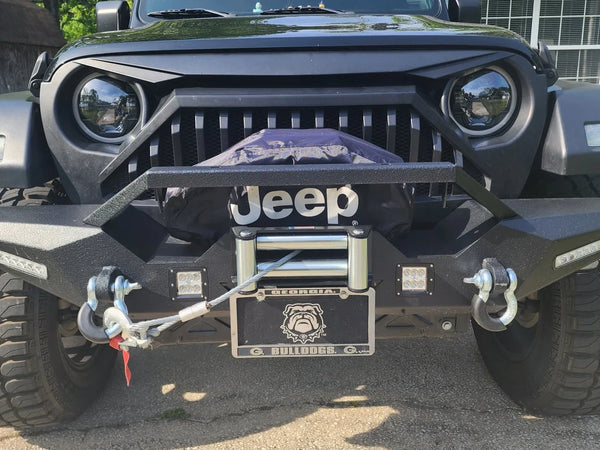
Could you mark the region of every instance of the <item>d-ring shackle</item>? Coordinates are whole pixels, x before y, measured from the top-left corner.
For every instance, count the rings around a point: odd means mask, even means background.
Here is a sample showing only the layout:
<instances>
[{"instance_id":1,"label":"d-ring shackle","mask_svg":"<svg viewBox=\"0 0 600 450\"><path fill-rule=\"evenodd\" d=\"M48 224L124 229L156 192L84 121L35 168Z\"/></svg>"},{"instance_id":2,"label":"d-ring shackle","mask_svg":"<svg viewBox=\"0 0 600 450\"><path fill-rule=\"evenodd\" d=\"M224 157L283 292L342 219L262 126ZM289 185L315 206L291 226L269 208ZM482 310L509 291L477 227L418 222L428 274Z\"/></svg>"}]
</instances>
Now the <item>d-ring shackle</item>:
<instances>
[{"instance_id":1,"label":"d-ring shackle","mask_svg":"<svg viewBox=\"0 0 600 450\"><path fill-rule=\"evenodd\" d=\"M507 326L514 320L518 311L518 302L515 293L518 282L516 274L513 269L509 268L505 269L508 280L508 284L503 292L507 307L504 313L499 317L493 317L486 311L486 305L490 297L490 293L494 290L494 277L489 269L483 268L472 278L465 278L463 281L468 284L473 284L479 289L479 293L474 295L472 299L472 315L476 322L483 328L488 331L495 332L505 331Z\"/></svg>"},{"instance_id":2,"label":"d-ring shackle","mask_svg":"<svg viewBox=\"0 0 600 450\"><path fill-rule=\"evenodd\" d=\"M120 320L113 320L108 322L104 320L102 325L97 325L94 318L99 302L96 296L96 284L98 277L94 276L89 279L87 287L87 300L81 307L78 314L77 322L80 332L85 338L94 343L101 344L109 343L110 339L121 332L123 322ZM110 287L113 297L114 307L108 308L113 313L111 317L115 317L119 318L126 317L128 312L125 302L125 298L131 291L141 289L141 285L131 282L121 275L117 275Z\"/></svg>"}]
</instances>

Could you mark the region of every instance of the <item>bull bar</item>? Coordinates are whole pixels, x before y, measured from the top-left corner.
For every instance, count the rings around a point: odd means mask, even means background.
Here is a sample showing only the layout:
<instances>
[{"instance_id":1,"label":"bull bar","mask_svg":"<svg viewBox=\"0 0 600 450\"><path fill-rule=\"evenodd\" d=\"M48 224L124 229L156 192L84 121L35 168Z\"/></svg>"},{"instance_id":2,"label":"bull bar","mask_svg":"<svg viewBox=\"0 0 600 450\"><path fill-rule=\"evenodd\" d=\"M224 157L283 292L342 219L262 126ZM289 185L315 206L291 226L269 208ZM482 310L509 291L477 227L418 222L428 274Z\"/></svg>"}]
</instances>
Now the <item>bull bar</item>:
<instances>
[{"instance_id":1,"label":"bull bar","mask_svg":"<svg viewBox=\"0 0 600 450\"><path fill-rule=\"evenodd\" d=\"M160 189L170 187L223 187L246 186L302 186L308 183L312 185L381 184L404 183L408 184L429 183L455 183L466 193L474 199L482 203L498 218L507 218L516 215L513 211L471 177L461 168L449 163L391 163L386 165L374 164L367 167L363 165L333 164L286 166L242 166L216 167L205 166L185 167L161 167L151 168L102 205L84 220L88 225L102 226L122 212L128 205L149 189Z\"/></svg>"}]
</instances>

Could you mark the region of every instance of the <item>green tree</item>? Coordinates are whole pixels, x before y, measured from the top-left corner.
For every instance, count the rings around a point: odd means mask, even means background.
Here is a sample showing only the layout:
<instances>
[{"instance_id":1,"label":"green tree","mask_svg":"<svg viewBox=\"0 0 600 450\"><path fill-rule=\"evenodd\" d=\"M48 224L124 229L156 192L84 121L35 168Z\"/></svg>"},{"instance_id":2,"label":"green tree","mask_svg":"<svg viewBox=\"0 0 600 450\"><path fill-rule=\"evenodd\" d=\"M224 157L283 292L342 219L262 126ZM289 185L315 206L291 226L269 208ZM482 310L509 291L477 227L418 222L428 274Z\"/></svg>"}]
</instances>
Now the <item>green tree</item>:
<instances>
[{"instance_id":1,"label":"green tree","mask_svg":"<svg viewBox=\"0 0 600 450\"><path fill-rule=\"evenodd\" d=\"M59 14L60 18L59 23L65 39L70 42L84 35L94 33L96 30L95 6L98 0L67 0L60 2Z\"/></svg>"},{"instance_id":2,"label":"green tree","mask_svg":"<svg viewBox=\"0 0 600 450\"><path fill-rule=\"evenodd\" d=\"M58 22L65 39L69 42L87 34L94 33L96 29L95 6L98 0L43 0L35 3L48 9Z\"/></svg>"},{"instance_id":3,"label":"green tree","mask_svg":"<svg viewBox=\"0 0 600 450\"><path fill-rule=\"evenodd\" d=\"M82 36L96 32L96 24L95 9L96 3L100 0L44 0L42 1L37 1L37 4L46 8L56 19L59 24L65 38L69 42L79 38ZM131 0L129 2L131 7Z\"/></svg>"}]
</instances>

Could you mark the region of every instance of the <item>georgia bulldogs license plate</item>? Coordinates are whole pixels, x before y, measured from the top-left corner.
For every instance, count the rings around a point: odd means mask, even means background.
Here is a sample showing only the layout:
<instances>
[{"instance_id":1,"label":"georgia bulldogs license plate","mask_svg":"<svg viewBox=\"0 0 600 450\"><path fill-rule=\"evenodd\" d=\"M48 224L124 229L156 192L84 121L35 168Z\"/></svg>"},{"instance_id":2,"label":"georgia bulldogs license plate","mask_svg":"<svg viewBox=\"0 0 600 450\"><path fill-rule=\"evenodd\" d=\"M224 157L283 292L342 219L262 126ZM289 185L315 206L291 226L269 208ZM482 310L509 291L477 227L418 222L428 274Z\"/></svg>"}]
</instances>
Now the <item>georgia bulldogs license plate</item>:
<instances>
[{"instance_id":1,"label":"georgia bulldogs license plate","mask_svg":"<svg viewBox=\"0 0 600 450\"><path fill-rule=\"evenodd\" d=\"M375 332L375 294L373 289L361 294L355 294L343 288L300 288L296 289L262 289L252 296L238 295L231 298L230 303L231 313L232 353L235 358L338 356L366 356L374 354Z\"/></svg>"}]
</instances>

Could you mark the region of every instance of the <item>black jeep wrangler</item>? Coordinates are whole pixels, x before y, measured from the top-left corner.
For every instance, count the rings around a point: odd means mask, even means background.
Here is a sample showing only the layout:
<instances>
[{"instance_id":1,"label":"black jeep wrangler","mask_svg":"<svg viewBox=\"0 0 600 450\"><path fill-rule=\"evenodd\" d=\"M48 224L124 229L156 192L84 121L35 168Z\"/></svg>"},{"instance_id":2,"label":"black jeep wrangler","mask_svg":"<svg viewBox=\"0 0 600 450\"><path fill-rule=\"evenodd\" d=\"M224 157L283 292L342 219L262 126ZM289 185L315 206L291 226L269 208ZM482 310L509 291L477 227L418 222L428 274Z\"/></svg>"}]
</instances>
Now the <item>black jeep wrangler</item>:
<instances>
[{"instance_id":1,"label":"black jeep wrangler","mask_svg":"<svg viewBox=\"0 0 600 450\"><path fill-rule=\"evenodd\" d=\"M124 1L104 1L97 5L98 33L70 44L53 57L40 55L26 92L0 96L0 310L0 419L15 427L47 426L74 418L98 395L112 370L118 352L178 343L229 342L236 358L367 356L374 352L376 339L418 336L449 337L473 329L486 365L505 391L527 409L544 414L584 414L600 412L600 177L600 86L560 82L550 53L543 45L534 50L515 33L479 24L481 8L477 0L326 0L312 6L291 6L287 0L210 0L136 0L132 12Z\"/></svg>"}]
</instances>

